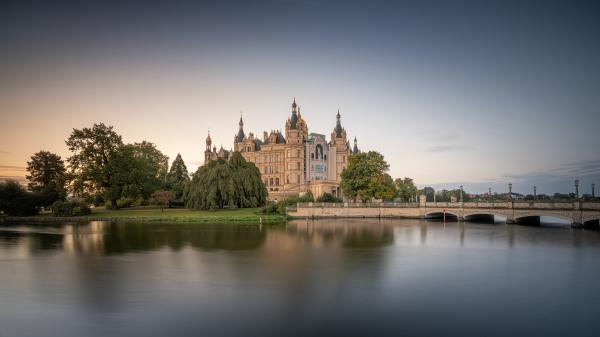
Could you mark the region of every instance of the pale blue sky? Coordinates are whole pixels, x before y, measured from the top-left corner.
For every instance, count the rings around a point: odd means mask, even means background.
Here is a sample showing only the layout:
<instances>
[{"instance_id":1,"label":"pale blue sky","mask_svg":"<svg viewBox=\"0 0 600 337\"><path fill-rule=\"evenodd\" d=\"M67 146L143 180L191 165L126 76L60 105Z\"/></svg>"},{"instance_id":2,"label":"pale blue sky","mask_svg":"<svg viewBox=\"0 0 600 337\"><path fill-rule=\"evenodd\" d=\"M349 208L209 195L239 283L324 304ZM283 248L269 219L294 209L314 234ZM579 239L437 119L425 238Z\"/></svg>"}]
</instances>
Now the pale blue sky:
<instances>
[{"instance_id":1,"label":"pale blue sky","mask_svg":"<svg viewBox=\"0 0 600 337\"><path fill-rule=\"evenodd\" d=\"M600 54L598 37L600 32L599 7L592 2L481 2L413 1L395 2L369 1L348 3L344 1L267 1L248 4L229 0L215 4L180 2L106 2L99 4L6 5L0 15L0 40L4 51L0 59L0 176L18 175L30 154L43 148L67 156L64 140L72 130L98 121L114 125L127 141L150 140L173 159L179 151L192 170L201 164L207 128L216 143L231 148L240 112L244 112L247 133L282 128L290 112L291 100L295 95L311 131L328 135L335 124L335 112L340 108L343 125L351 137L358 136L359 148L384 153L394 177L412 176L418 184L451 187L463 184L467 190L482 192L489 186L501 191L512 180L517 192L529 192L535 183L540 193L572 190L572 179L579 178L586 193L591 182L600 183L600 153L598 149Z\"/></svg>"}]
</instances>

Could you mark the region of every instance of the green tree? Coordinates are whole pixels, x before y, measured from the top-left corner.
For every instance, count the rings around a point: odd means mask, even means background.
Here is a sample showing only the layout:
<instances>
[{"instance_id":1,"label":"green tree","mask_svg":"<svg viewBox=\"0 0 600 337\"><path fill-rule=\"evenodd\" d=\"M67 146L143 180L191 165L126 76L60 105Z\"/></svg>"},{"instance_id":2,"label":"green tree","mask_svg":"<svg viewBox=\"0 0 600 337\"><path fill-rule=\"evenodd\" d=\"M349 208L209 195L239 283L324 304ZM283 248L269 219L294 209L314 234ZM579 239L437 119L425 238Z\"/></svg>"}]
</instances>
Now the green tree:
<instances>
[{"instance_id":1,"label":"green tree","mask_svg":"<svg viewBox=\"0 0 600 337\"><path fill-rule=\"evenodd\" d=\"M385 175L389 169L389 165L384 159L383 155L374 151L370 151L351 155L348 158L348 166L342 172L341 179L342 177L341 186L345 196L356 201L357 199L365 202L373 198L378 198L387 196L389 191L386 185L389 181Z\"/></svg>"},{"instance_id":2,"label":"green tree","mask_svg":"<svg viewBox=\"0 0 600 337\"><path fill-rule=\"evenodd\" d=\"M97 191L101 191L111 203L113 208L117 208L117 201L121 194L121 187L118 183L118 168L123 165L117 160L120 151L123 146L122 138L114 131L112 126L107 126L102 123L98 124L94 124L92 128L74 129L65 143L73 154L67 160L69 164L72 180L72 186L75 193L83 195Z\"/></svg>"},{"instance_id":3,"label":"green tree","mask_svg":"<svg viewBox=\"0 0 600 337\"><path fill-rule=\"evenodd\" d=\"M389 174L385 173L384 174L378 175L373 179L371 184L371 188L374 194L373 196L377 199L380 199L385 201L394 200L398 193L392 177Z\"/></svg>"},{"instance_id":4,"label":"green tree","mask_svg":"<svg viewBox=\"0 0 600 337\"><path fill-rule=\"evenodd\" d=\"M406 177L403 179L398 177L395 181L395 184L398 191L398 195L402 202L407 202L416 196L418 192L418 190L414 183L413 179Z\"/></svg>"},{"instance_id":5,"label":"green tree","mask_svg":"<svg viewBox=\"0 0 600 337\"><path fill-rule=\"evenodd\" d=\"M121 187L121 196L127 198L141 198L144 200L148 200L154 191L161 189L165 186L168 167L168 157L158 150L154 144L149 142L144 141L140 143L128 144L121 147L115 159L115 172L118 182L117 187Z\"/></svg>"},{"instance_id":6,"label":"green tree","mask_svg":"<svg viewBox=\"0 0 600 337\"><path fill-rule=\"evenodd\" d=\"M56 200L60 200L66 198L65 182L66 184L66 171L64 163L60 156L46 151L39 151L32 156L30 161L27 162L27 170L29 174L25 177L30 181L28 185L29 189L40 194L40 201L43 206L48 206L53 204Z\"/></svg>"},{"instance_id":7,"label":"green tree","mask_svg":"<svg viewBox=\"0 0 600 337\"><path fill-rule=\"evenodd\" d=\"M166 179L166 187L170 190L174 192L175 196L175 200L181 200L183 196L183 191L186 185L190 180L187 168L180 154L178 154L172 164Z\"/></svg>"},{"instance_id":8,"label":"green tree","mask_svg":"<svg viewBox=\"0 0 600 337\"><path fill-rule=\"evenodd\" d=\"M434 200L435 190L431 187L424 187L423 189L419 191L419 195L425 195L426 197L426 201L429 202L433 202Z\"/></svg>"},{"instance_id":9,"label":"green tree","mask_svg":"<svg viewBox=\"0 0 600 337\"><path fill-rule=\"evenodd\" d=\"M184 190L184 198L187 208L206 209L214 209L227 207L232 208L256 207L264 205L267 199L267 191L261 179L260 173L258 169L254 164L246 162L239 152L234 152L230 160L226 161L222 159L211 161L199 168L194 174L191 180L186 186Z\"/></svg>"},{"instance_id":10,"label":"green tree","mask_svg":"<svg viewBox=\"0 0 600 337\"><path fill-rule=\"evenodd\" d=\"M9 180L4 182L0 182L0 211L4 212L5 214L18 216L33 215L38 213L40 204L39 197L37 192L27 192L16 180Z\"/></svg>"}]
</instances>

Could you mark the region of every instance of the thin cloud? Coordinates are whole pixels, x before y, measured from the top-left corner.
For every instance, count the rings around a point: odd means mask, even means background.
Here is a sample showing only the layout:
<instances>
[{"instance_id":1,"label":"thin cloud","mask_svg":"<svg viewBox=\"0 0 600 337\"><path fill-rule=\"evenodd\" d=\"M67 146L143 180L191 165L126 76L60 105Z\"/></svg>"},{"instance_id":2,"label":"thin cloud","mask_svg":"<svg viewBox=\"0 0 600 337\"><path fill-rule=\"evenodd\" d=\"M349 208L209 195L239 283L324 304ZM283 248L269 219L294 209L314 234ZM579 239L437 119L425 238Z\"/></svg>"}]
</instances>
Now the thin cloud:
<instances>
[{"instance_id":1,"label":"thin cloud","mask_svg":"<svg viewBox=\"0 0 600 337\"><path fill-rule=\"evenodd\" d=\"M436 145L430 147L425 151L430 152L436 153L447 152L453 152L466 151L470 151L474 149L471 147L460 145Z\"/></svg>"},{"instance_id":2,"label":"thin cloud","mask_svg":"<svg viewBox=\"0 0 600 337\"><path fill-rule=\"evenodd\" d=\"M25 171L26 169L25 167L19 166L4 165L0 165L0 170L14 170Z\"/></svg>"}]
</instances>

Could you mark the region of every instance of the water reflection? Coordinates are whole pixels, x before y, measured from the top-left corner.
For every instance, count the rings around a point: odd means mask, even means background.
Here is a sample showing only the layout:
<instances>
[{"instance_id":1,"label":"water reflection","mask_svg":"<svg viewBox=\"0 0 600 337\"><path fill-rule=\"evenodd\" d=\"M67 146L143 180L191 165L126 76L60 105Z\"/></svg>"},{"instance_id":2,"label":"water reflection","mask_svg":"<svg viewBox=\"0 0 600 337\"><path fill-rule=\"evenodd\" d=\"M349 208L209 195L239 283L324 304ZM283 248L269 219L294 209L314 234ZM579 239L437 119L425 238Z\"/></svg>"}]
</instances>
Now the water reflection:
<instances>
[{"instance_id":1,"label":"water reflection","mask_svg":"<svg viewBox=\"0 0 600 337\"><path fill-rule=\"evenodd\" d=\"M586 324L600 308L600 293L595 290L600 274L600 233L596 231L529 227L501 224L356 219L352 220L293 221L285 226L271 226L220 224L154 224L93 222L86 224L37 225L19 224L0 225L0 333L9 336L98 336L117 335L140 336L195 336L199 333L209 336L354 335L453 335L468 336L491 335L574 335L586 333ZM18 323L25 317L38 323L25 325ZM546 320L560 314L561 320Z\"/></svg>"}]
</instances>

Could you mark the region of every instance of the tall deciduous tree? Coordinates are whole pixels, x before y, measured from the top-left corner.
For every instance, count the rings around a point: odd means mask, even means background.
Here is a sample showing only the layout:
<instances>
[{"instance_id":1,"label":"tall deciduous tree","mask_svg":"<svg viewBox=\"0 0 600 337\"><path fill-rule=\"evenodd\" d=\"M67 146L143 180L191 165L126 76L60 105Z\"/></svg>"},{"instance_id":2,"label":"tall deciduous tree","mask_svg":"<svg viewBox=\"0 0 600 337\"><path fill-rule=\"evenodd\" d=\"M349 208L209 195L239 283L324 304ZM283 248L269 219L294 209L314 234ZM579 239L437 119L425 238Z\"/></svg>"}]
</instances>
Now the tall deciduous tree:
<instances>
[{"instance_id":1,"label":"tall deciduous tree","mask_svg":"<svg viewBox=\"0 0 600 337\"><path fill-rule=\"evenodd\" d=\"M40 193L40 201L43 206L48 206L57 200L66 198L65 184L66 182L66 171L64 163L60 156L47 151L39 151L32 156L30 161L27 162L27 170L29 174L25 177L29 180L28 186L32 191Z\"/></svg>"},{"instance_id":2,"label":"tall deciduous tree","mask_svg":"<svg viewBox=\"0 0 600 337\"><path fill-rule=\"evenodd\" d=\"M365 202L373 198L389 197L391 189L389 187L390 180L386 177L389 165L384 159L383 155L374 151L370 151L351 155L348 158L348 166L343 170L342 175L341 187L345 196L354 200L359 200Z\"/></svg>"},{"instance_id":3,"label":"tall deciduous tree","mask_svg":"<svg viewBox=\"0 0 600 337\"><path fill-rule=\"evenodd\" d=\"M418 194L418 190L414 183L412 178L405 177L404 179L398 177L395 181L395 184L398 191L398 195L402 201L406 202L413 198Z\"/></svg>"},{"instance_id":4,"label":"tall deciduous tree","mask_svg":"<svg viewBox=\"0 0 600 337\"><path fill-rule=\"evenodd\" d=\"M92 128L74 129L69 138L67 139L66 144L73 155L67 159L73 180L72 185L75 192L81 194L88 192L99 191L103 192L108 200L110 200L113 208L116 208L117 201L121 194L121 187L118 180L118 169L121 164L117 159L123 146L122 138L113 129L113 127L101 123L99 124L94 124Z\"/></svg>"},{"instance_id":5,"label":"tall deciduous tree","mask_svg":"<svg viewBox=\"0 0 600 337\"><path fill-rule=\"evenodd\" d=\"M174 192L175 196L175 200L181 200L183 196L183 191L186 185L190 180L188 171L186 166L180 154L178 154L172 164L168 174L167 175L166 184L168 189Z\"/></svg>"},{"instance_id":6,"label":"tall deciduous tree","mask_svg":"<svg viewBox=\"0 0 600 337\"><path fill-rule=\"evenodd\" d=\"M261 179L259 170L254 164L246 162L239 152L235 152L229 161L221 160L211 161L199 168L194 174L191 181L187 184L184 193L184 199L187 207L201 209L214 209L227 207L232 208L258 207L264 205L267 199L267 191Z\"/></svg>"}]
</instances>

